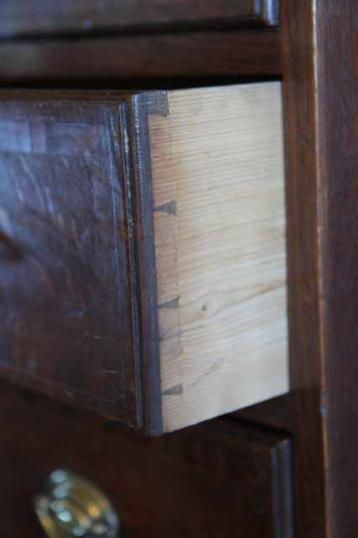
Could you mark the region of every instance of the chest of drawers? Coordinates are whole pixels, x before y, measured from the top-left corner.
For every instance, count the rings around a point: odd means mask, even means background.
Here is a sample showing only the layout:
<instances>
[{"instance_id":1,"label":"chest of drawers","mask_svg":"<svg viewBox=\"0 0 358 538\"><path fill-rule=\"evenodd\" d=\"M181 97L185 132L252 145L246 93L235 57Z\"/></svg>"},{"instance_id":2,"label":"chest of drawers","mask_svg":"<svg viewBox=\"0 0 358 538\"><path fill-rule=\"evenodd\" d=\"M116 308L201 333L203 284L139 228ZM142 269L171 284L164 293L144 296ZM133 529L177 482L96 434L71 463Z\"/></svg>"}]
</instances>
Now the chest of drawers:
<instances>
[{"instance_id":1,"label":"chest of drawers","mask_svg":"<svg viewBox=\"0 0 358 538\"><path fill-rule=\"evenodd\" d=\"M252 0L221 1L111 0L45 1L4 0L0 6L0 361L0 536L36 538L49 532L38 524L36 513L48 516L61 536L88 535L90 526L103 536L105 524L97 504L88 510L88 492L100 491L98 499L107 499L121 524L121 536L132 538L192 537L299 538L355 538L358 526L355 505L358 487L356 422L357 350L357 235L356 32L358 13L355 0ZM52 506L47 489L56 469L65 469L75 488ZM91 484L83 500L76 478L80 474ZM236 410L235 415L197 423ZM85 522L76 528L77 516Z\"/></svg>"}]
</instances>

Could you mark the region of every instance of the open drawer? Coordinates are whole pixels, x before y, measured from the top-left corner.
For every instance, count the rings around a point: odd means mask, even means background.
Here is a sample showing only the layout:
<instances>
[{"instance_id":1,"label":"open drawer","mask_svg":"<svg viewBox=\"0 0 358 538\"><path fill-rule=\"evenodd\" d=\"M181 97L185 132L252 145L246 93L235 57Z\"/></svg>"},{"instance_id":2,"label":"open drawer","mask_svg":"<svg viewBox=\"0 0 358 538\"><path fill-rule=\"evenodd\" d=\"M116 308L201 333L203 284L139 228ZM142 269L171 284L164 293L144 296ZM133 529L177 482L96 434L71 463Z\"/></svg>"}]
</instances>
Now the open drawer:
<instances>
[{"instance_id":1,"label":"open drawer","mask_svg":"<svg viewBox=\"0 0 358 538\"><path fill-rule=\"evenodd\" d=\"M190 90L146 93L49 91L4 91L0 93L0 289L0 376L151 433L174 430L281 394L288 391L285 262L285 222L280 83L255 84Z\"/></svg>"}]
</instances>

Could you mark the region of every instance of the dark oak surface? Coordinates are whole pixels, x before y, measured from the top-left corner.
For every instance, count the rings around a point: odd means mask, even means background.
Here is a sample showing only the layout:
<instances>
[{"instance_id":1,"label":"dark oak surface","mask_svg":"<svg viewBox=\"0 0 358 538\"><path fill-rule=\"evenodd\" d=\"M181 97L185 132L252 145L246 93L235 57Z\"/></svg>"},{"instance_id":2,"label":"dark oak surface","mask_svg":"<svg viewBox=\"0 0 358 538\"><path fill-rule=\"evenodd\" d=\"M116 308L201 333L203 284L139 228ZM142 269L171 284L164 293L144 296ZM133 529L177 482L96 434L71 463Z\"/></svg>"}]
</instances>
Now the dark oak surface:
<instances>
[{"instance_id":1,"label":"dark oak surface","mask_svg":"<svg viewBox=\"0 0 358 538\"><path fill-rule=\"evenodd\" d=\"M288 0L282 3L284 91L286 132L289 303L291 379L294 393L294 414L296 425L294 432L296 493L295 500L297 535L307 538L331 537L336 538L351 538L357 534L358 523L356 505L358 493L358 470L356 460L358 449L357 423L358 343L357 319L358 311L358 283L356 272L358 266L357 233L358 166L357 153L358 142L356 125L358 117L357 84L357 39L358 13L356 0L315 2L311 0Z\"/></svg>"},{"instance_id":2,"label":"dark oak surface","mask_svg":"<svg viewBox=\"0 0 358 538\"><path fill-rule=\"evenodd\" d=\"M142 220L150 213L145 205L150 199L150 192L141 195L127 150L122 141L122 133L126 129L125 110L131 96L122 93L112 100L101 93L89 94L87 100L75 94L51 94L31 92L2 92L0 102L0 241L2 262L0 267L1 307L0 338L1 342L0 373L31 387L91 409L135 427L142 427L148 405L142 401L146 371L153 366L146 352L149 367L142 366L140 319L144 318L151 289L155 294L155 285L151 281L142 293L137 268L136 232L140 235L138 243L143 252L148 242L137 228L142 222L146 233L150 234L150 222ZM159 375L150 378L150 387L160 398ZM156 342L153 322L142 341ZM141 211L137 212L131 200L135 197L141 204ZM153 254L146 260L147 268L154 263ZM127 134L133 146L137 134ZM145 154L145 142L143 138L140 153ZM150 171L149 163L143 168ZM151 393L145 397L152 401Z\"/></svg>"},{"instance_id":3,"label":"dark oak surface","mask_svg":"<svg viewBox=\"0 0 358 538\"><path fill-rule=\"evenodd\" d=\"M290 445L285 436L238 424L234 421L218 421L156 439L147 439L128 433L88 413L66 408L42 398L25 397L20 390L2 382L0 391L1 501L0 505L1 537L8 538L15 536L33 538L42 536L34 514L33 497L42 491L43 482L53 469L65 466L90 478L110 496L120 516L128 538L180 538L226 538L238 535L243 538L292 538L291 496L290 491Z\"/></svg>"},{"instance_id":4,"label":"dark oak surface","mask_svg":"<svg viewBox=\"0 0 358 538\"><path fill-rule=\"evenodd\" d=\"M317 538L325 536L326 513L325 500L325 458L323 442L323 424L321 411L322 358L321 310L319 225L318 204L320 171L317 156L315 91L317 82L315 72L316 64L314 45L314 2L308 1L299 2L289 1L283 6L284 62L285 73L284 94L286 140L288 271L291 380L294 393L293 415L295 420L295 458L296 488L295 509L300 516L296 520L298 536ZM297 24L298 19L303 23Z\"/></svg>"},{"instance_id":5,"label":"dark oak surface","mask_svg":"<svg viewBox=\"0 0 358 538\"><path fill-rule=\"evenodd\" d=\"M107 37L92 39L52 39L5 42L0 43L0 82L8 84L36 84L41 87L44 83L60 83L69 85L88 84L107 87L126 85L130 81L140 80L139 85L154 79L166 79L172 86L179 83L177 78L208 80L212 77L254 76L259 77L278 76L281 72L279 35L277 29L268 31L212 32L163 33L133 36Z\"/></svg>"},{"instance_id":6,"label":"dark oak surface","mask_svg":"<svg viewBox=\"0 0 358 538\"><path fill-rule=\"evenodd\" d=\"M179 29L186 28L190 25L198 27L203 26L207 27L211 25L215 27L231 24L236 26L242 24L274 25L278 23L278 0L202 0L193 2L189 0L183 0L176 2L165 0L75 0L61 0L61 2L45 0L34 0L30 2L23 0L2 0L0 8L0 36L5 37L32 35L38 35L49 33L84 33L111 30L146 29L155 27Z\"/></svg>"},{"instance_id":7,"label":"dark oak surface","mask_svg":"<svg viewBox=\"0 0 358 538\"><path fill-rule=\"evenodd\" d=\"M358 527L356 504L358 497L358 469L356 457L358 450L358 437L356 429L358 422L357 388L358 382L358 333L357 329L358 311L358 280L357 276L358 258L358 228L357 224L358 178L358 11L355 0L344 0L340 2L329 0L316 12L316 42L318 46L316 100L318 118L317 129L317 138L319 174L318 181L319 190L321 258L321 291L324 298L321 313L321 330L323 349L323 390L321 398L321 413L324 424L323 436L325 447L327 474L327 512L332 515L329 520L330 532L334 538L346 538L356 535Z\"/></svg>"}]
</instances>

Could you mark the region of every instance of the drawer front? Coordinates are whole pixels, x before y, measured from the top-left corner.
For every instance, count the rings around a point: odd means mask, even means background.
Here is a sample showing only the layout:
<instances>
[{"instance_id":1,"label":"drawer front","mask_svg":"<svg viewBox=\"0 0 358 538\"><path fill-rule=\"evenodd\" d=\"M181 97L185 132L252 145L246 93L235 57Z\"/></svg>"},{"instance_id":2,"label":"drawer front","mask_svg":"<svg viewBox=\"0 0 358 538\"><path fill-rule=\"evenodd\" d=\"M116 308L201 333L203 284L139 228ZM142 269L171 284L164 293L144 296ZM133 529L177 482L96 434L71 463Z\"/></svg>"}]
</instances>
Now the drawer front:
<instances>
[{"instance_id":1,"label":"drawer front","mask_svg":"<svg viewBox=\"0 0 358 538\"><path fill-rule=\"evenodd\" d=\"M109 497L121 521L124 536L128 538L162 538L166 537L225 538L236 536L243 538L292 538L290 466L290 445L288 440L279 435L258 431L253 427L238 425L236 421L222 422L218 421L160 438L146 439L134 434L124 433L118 428L84 412L60 408L59 404L52 404L43 398L29 399L19 394L18 390L2 383L0 404L0 466L1 482L0 525L2 537L25 536L32 538L43 536L35 516L33 501L35 496L42 492L45 480L54 469L64 467L87 477Z\"/></svg>"},{"instance_id":2,"label":"drawer front","mask_svg":"<svg viewBox=\"0 0 358 538\"><path fill-rule=\"evenodd\" d=\"M115 0L78 0L74 3L69 0L63 0L59 2L48 2L44 0L36 0L31 3L31 8L26 0L3 0L1 7L0 35L6 36L63 32L70 33L82 33L107 30L150 27L166 27L191 25L207 27L214 24L216 28L221 24L236 24L276 25L278 20L278 0L201 0L194 3L189 0L182 0L178 2L168 2L168 0L123 0L119 2Z\"/></svg>"},{"instance_id":3,"label":"drawer front","mask_svg":"<svg viewBox=\"0 0 358 538\"><path fill-rule=\"evenodd\" d=\"M71 101L31 101L0 102L0 193L1 259L0 270L1 292L0 366L2 372L21 382L59 397L63 396L134 426L140 425L136 368L136 345L134 331L135 299L132 292L131 242L128 230L128 208L118 110L118 104Z\"/></svg>"},{"instance_id":4,"label":"drawer front","mask_svg":"<svg viewBox=\"0 0 358 538\"><path fill-rule=\"evenodd\" d=\"M2 92L0 96L0 287L0 374L17 382L148 432L172 431L285 393L288 389L285 226L280 83L269 83L181 91L145 93L73 92Z\"/></svg>"}]
</instances>

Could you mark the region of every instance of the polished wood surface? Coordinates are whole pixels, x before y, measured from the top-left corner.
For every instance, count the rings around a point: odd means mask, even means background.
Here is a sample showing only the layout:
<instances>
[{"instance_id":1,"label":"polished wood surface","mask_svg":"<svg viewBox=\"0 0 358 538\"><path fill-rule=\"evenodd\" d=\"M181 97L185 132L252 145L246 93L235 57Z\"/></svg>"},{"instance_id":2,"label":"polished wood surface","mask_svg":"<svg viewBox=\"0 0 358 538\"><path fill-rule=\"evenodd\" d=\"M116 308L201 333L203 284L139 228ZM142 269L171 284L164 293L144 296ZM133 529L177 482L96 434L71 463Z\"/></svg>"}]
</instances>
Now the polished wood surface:
<instances>
[{"instance_id":1,"label":"polished wood surface","mask_svg":"<svg viewBox=\"0 0 358 538\"><path fill-rule=\"evenodd\" d=\"M15 94L12 100L0 99L0 208L2 260L0 269L1 291L1 346L0 369L2 374L54 395L94 408L100 413L112 414L134 426L141 426L139 386L136 376L136 335L133 330L133 313L135 298L131 285L130 239L127 232L127 190L122 158L123 149L117 134L120 130L118 104L77 101L16 100Z\"/></svg>"},{"instance_id":2,"label":"polished wood surface","mask_svg":"<svg viewBox=\"0 0 358 538\"><path fill-rule=\"evenodd\" d=\"M297 424L294 431L297 534L306 538L350 538L356 535L358 523L355 505L358 489L358 474L356 468L358 437L356 433L358 369L357 365L358 335L357 329L358 295L356 269L358 265L356 212L358 192L357 185L358 170L357 147L357 42L358 12L355 0L315 2L310 0L282 2L283 19L284 115L286 123L286 147L288 238L288 267L291 379L294 396L294 416Z\"/></svg>"},{"instance_id":3,"label":"polished wood surface","mask_svg":"<svg viewBox=\"0 0 358 538\"><path fill-rule=\"evenodd\" d=\"M63 33L67 35L72 33L83 34L102 31L146 30L159 27L167 30L171 28L176 30L190 26L200 27L212 25L216 28L230 25L274 25L278 23L278 0L201 0L194 3L190 0L183 0L176 2L165 0L75 0L63 0L56 2L45 0L34 0L30 3L25 0L3 0L1 4L0 16L0 37L22 36Z\"/></svg>"},{"instance_id":4,"label":"polished wood surface","mask_svg":"<svg viewBox=\"0 0 358 538\"><path fill-rule=\"evenodd\" d=\"M38 538L42 535L35 515L33 502L34 496L40 493L50 472L59 467L66 467L89 478L109 496L122 521L125 538L180 538L184 537L207 538L227 538L238 534L243 538L292 538L290 466L290 443L286 436L239 424L233 420L226 422L219 421L156 439L147 439L127 432L90 414L61 406L44 398L25 397L16 389L2 382L0 393L1 501L0 506L1 538L21 537Z\"/></svg>"},{"instance_id":5,"label":"polished wood surface","mask_svg":"<svg viewBox=\"0 0 358 538\"><path fill-rule=\"evenodd\" d=\"M116 86L120 87L129 83L133 86L154 84L157 79L173 86L180 84L180 79L210 80L210 78L246 76L264 77L281 75L281 67L279 35L277 30L267 31L158 33L143 35L124 35L117 37L103 37L76 39L54 39L7 41L0 42L0 84L37 84L40 88L45 83L74 85L85 84L87 88L89 79L92 86L99 85L105 88Z\"/></svg>"},{"instance_id":6,"label":"polished wood surface","mask_svg":"<svg viewBox=\"0 0 358 538\"><path fill-rule=\"evenodd\" d=\"M355 433L357 420L357 365L355 359L358 347L356 326L357 308L356 279L354 269L357 265L355 211L357 195L356 180L358 174L357 133L354 127L358 112L356 94L358 74L356 29L358 12L354 1L316 3L310 0L298 2L290 0L282 4L283 59L284 80L283 84L287 174L288 272L291 381L292 394L242 411L238 415L242 419L291 432L294 449L295 516L297 537L350 538L356 535L358 522L355 507L358 489L358 475L356 471L357 437Z\"/></svg>"},{"instance_id":7,"label":"polished wood surface","mask_svg":"<svg viewBox=\"0 0 358 538\"><path fill-rule=\"evenodd\" d=\"M154 207L163 421L163 429L169 431L268 399L288 391L285 221L281 102L281 83L263 83L168 92L168 114L151 116L149 121Z\"/></svg>"},{"instance_id":8,"label":"polished wood surface","mask_svg":"<svg viewBox=\"0 0 358 538\"><path fill-rule=\"evenodd\" d=\"M285 80L283 85L286 144L288 244L288 290L291 372L292 388L294 392L295 441L296 451L295 468L297 479L295 509L300 516L297 520L298 535L310 538L320 538L326 536L326 498L324 438L321 387L323 383L322 361L323 357L321 325L322 302L320 248L320 218L321 202L319 195L321 170L318 157L316 93L317 89L315 46L315 30L313 24L315 19L314 2L308 1L299 2L289 1L283 7L283 19ZM296 25L297 18L303 22Z\"/></svg>"},{"instance_id":9,"label":"polished wood surface","mask_svg":"<svg viewBox=\"0 0 358 538\"><path fill-rule=\"evenodd\" d=\"M324 441L329 472L327 486L327 508L331 515L330 522L331 535L335 538L349 538L358 531L358 515L355 508L358 495L358 474L356 456L358 452L358 436L356 428L358 421L357 389L358 379L358 333L357 329L358 311L358 281L357 277L358 257L358 234L357 211L358 189L358 101L357 97L358 75L358 10L355 0L346 0L338 3L330 0L317 12L317 41L319 49L317 81L319 122L318 143L321 151L320 156L322 195L322 250L323 294L326 299L323 306L324 366L325 389L322 394L322 413L326 427ZM333 27L328 22L334 21Z\"/></svg>"}]
</instances>

